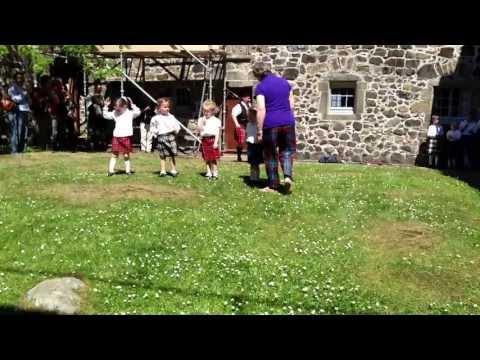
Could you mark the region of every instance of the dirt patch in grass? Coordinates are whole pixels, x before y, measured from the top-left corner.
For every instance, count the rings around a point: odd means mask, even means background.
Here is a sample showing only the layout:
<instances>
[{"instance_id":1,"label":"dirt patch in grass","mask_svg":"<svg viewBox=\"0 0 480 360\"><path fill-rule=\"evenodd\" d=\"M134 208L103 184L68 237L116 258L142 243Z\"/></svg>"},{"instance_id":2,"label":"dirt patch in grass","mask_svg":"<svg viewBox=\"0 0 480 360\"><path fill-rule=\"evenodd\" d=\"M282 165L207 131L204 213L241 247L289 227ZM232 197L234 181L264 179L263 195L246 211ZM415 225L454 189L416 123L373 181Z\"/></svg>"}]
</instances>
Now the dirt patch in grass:
<instances>
[{"instance_id":1,"label":"dirt patch in grass","mask_svg":"<svg viewBox=\"0 0 480 360\"><path fill-rule=\"evenodd\" d=\"M466 287L466 280L463 273L450 266L434 267L424 264L423 255L431 259L435 256L434 250L440 247L442 243L442 236L426 225L414 222L388 221L373 223L362 237L370 252L370 256L366 259L364 268L359 271L359 279L368 287L374 289L376 293L381 293L392 299L396 299L398 309L390 309L398 312L403 306L408 307L415 303L426 309L427 304L438 300L445 301L459 300L465 297ZM441 263L440 258L437 263Z\"/></svg>"},{"instance_id":2,"label":"dirt patch in grass","mask_svg":"<svg viewBox=\"0 0 480 360\"><path fill-rule=\"evenodd\" d=\"M114 201L131 200L136 200L159 201L167 199L175 199L182 200L196 198L198 193L191 190L163 185L141 184L86 184L82 185L64 184L57 184L37 189L34 193L43 196L58 199L69 203L85 205L100 203L108 204Z\"/></svg>"},{"instance_id":3,"label":"dirt patch in grass","mask_svg":"<svg viewBox=\"0 0 480 360\"><path fill-rule=\"evenodd\" d=\"M377 251L398 254L422 251L427 251L433 249L441 240L440 236L427 226L422 224L411 222L405 222L385 221L370 227L368 233L364 235L368 247L372 248Z\"/></svg>"}]
</instances>

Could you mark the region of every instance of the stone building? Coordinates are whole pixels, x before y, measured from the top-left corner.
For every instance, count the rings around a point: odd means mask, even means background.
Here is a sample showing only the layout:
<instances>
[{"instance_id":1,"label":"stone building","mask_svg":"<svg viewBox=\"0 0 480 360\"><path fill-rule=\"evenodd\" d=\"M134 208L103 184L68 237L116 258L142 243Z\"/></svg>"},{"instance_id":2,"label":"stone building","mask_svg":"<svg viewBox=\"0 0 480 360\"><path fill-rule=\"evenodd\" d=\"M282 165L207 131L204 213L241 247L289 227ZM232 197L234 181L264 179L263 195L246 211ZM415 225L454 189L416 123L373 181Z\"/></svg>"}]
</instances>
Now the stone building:
<instances>
[{"instance_id":1,"label":"stone building","mask_svg":"<svg viewBox=\"0 0 480 360\"><path fill-rule=\"evenodd\" d=\"M326 155L335 155L338 159L350 162L379 161L390 163L414 163L425 136L432 112L438 113L445 122L456 121L480 106L480 83L479 50L478 46L449 45L230 45L226 45L227 61L218 63L217 78L214 83L214 97L219 103L223 102L222 95L223 79L230 89L255 87L255 81L249 68L255 60L270 63L274 72L287 78L293 84L296 107L299 159L318 159ZM170 84L177 83L175 91L168 94L185 107L182 116L186 119L198 110L203 72L202 66L193 65L187 77L178 86L183 66L174 64L167 70L146 59L144 73L146 82L165 88ZM227 133L229 126L227 116L225 126Z\"/></svg>"}]
</instances>

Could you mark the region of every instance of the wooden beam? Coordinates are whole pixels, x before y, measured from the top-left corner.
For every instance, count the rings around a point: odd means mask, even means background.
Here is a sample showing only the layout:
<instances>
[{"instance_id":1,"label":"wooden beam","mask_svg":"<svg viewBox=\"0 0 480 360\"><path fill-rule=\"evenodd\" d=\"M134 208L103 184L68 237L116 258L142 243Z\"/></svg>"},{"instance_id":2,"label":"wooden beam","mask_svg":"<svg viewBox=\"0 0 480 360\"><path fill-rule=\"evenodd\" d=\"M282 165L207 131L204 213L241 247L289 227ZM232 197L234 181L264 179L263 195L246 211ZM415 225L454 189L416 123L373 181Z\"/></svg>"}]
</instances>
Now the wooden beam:
<instances>
[{"instance_id":1,"label":"wooden beam","mask_svg":"<svg viewBox=\"0 0 480 360\"><path fill-rule=\"evenodd\" d=\"M163 66L179 66L183 64L188 65L194 65L198 64L198 62L192 61L186 61L185 63L181 62L169 63L161 63L157 60L149 57L149 59L155 62L154 64L146 64L147 67L160 66L158 65L163 64ZM212 64L222 63L221 62L221 60L217 61L212 62Z\"/></svg>"}]
</instances>

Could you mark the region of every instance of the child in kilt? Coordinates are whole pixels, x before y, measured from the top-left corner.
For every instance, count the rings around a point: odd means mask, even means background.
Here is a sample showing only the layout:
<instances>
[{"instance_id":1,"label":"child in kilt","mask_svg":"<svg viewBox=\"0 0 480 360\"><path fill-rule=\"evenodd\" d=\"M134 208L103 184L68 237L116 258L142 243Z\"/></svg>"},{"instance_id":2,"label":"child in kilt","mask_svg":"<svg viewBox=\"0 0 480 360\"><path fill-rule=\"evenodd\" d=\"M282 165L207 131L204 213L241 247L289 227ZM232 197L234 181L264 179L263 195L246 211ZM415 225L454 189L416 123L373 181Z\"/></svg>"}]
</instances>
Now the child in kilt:
<instances>
[{"instance_id":1,"label":"child in kilt","mask_svg":"<svg viewBox=\"0 0 480 360\"><path fill-rule=\"evenodd\" d=\"M432 117L431 124L428 129L427 133L428 143L428 161L429 167L438 168L442 142L443 138L443 129L440 124L440 120L438 115L433 115Z\"/></svg>"},{"instance_id":2,"label":"child in kilt","mask_svg":"<svg viewBox=\"0 0 480 360\"><path fill-rule=\"evenodd\" d=\"M164 177L167 175L166 168L166 158L170 158L171 170L169 174L175 178L178 174L176 167L175 157L177 154L177 149L176 136L180 130L180 126L177 119L170 113L171 105L171 100L168 98L158 98L157 114L151 119L150 128L152 135L157 137L157 147L159 152L161 168L160 177Z\"/></svg>"},{"instance_id":3,"label":"child in kilt","mask_svg":"<svg viewBox=\"0 0 480 360\"><path fill-rule=\"evenodd\" d=\"M218 161L220 158L219 142L221 126L222 128L221 120L215 116L219 111L219 109L215 102L208 100L203 103L202 107L204 116L199 119L198 124L198 130L200 134L201 140L202 155L207 165L207 172L206 177L210 180L218 180Z\"/></svg>"},{"instance_id":4,"label":"child in kilt","mask_svg":"<svg viewBox=\"0 0 480 360\"><path fill-rule=\"evenodd\" d=\"M246 128L246 136L247 147L248 161L250 165L250 181L255 182L260 181L260 164L264 163L263 154L263 145L258 141L257 130L256 111L253 107L249 109L249 116L248 121Z\"/></svg>"},{"instance_id":5,"label":"child in kilt","mask_svg":"<svg viewBox=\"0 0 480 360\"><path fill-rule=\"evenodd\" d=\"M133 120L141 114L141 110L136 105L132 103L131 99L122 97L116 100L113 112L108 110L111 100L107 98L104 105L103 116L105 119L115 121L115 127L113 132L112 147L112 156L109 163L108 176L114 175L116 162L120 153L122 153L124 157L126 175L132 175L130 156L132 152Z\"/></svg>"}]
</instances>

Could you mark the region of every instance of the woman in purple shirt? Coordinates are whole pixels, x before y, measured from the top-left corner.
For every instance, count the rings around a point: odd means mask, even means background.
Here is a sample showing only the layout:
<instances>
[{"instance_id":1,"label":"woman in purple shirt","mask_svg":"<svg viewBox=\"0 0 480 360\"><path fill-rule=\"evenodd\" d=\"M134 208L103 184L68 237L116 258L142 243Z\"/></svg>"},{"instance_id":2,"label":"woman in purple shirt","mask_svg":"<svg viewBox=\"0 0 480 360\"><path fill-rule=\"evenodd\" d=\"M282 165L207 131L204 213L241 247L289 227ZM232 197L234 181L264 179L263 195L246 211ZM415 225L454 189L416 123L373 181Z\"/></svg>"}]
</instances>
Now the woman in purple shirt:
<instances>
[{"instance_id":1,"label":"woman in purple shirt","mask_svg":"<svg viewBox=\"0 0 480 360\"><path fill-rule=\"evenodd\" d=\"M268 186L261 191L270 192L274 192L279 189L280 183L278 172L278 162L280 161L284 176L285 191L290 194L293 181L293 158L296 152L295 118L293 111L294 107L292 89L288 81L273 74L271 72L267 64L262 63L258 63L253 66L253 74L260 82L256 88L255 94L257 102L257 125L259 142L263 142L265 163L268 180Z\"/></svg>"}]
</instances>

